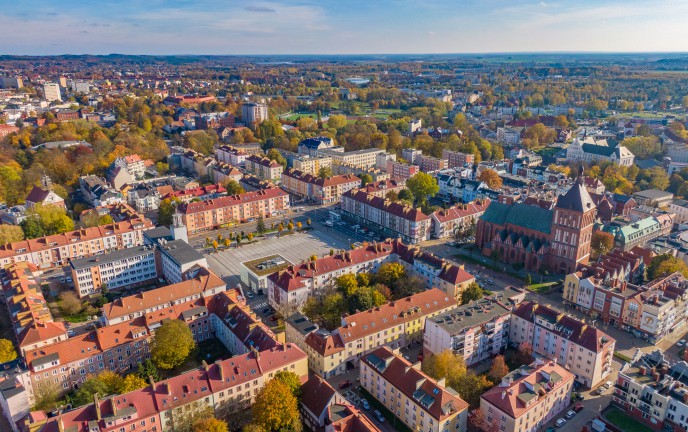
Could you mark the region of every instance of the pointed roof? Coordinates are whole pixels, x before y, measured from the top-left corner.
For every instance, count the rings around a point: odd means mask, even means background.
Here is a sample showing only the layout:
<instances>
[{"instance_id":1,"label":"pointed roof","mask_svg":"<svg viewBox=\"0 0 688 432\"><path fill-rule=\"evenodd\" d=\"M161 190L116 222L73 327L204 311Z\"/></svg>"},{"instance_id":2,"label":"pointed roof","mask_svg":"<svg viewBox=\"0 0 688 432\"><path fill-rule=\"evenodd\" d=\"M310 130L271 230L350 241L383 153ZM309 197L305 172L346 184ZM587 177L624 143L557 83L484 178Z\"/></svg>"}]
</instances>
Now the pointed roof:
<instances>
[{"instance_id":1,"label":"pointed roof","mask_svg":"<svg viewBox=\"0 0 688 432\"><path fill-rule=\"evenodd\" d=\"M560 196L557 201L556 207L564 209L568 209L582 212L586 212L592 209L596 208L594 201L586 189L580 177L569 190L566 194Z\"/></svg>"}]
</instances>

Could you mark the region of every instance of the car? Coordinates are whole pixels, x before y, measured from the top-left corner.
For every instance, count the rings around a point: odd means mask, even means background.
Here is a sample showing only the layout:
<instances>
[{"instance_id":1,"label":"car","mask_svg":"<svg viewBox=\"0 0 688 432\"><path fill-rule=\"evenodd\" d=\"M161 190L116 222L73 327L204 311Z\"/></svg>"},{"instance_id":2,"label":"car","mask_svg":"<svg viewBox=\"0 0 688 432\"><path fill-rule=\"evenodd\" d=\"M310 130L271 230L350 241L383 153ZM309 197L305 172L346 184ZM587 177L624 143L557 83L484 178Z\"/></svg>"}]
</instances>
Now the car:
<instances>
[{"instance_id":1,"label":"car","mask_svg":"<svg viewBox=\"0 0 688 432\"><path fill-rule=\"evenodd\" d=\"M608 388L611 388L613 386L613 382L611 381L607 381L603 384Z\"/></svg>"},{"instance_id":2,"label":"car","mask_svg":"<svg viewBox=\"0 0 688 432\"><path fill-rule=\"evenodd\" d=\"M272 310L270 307L268 307L264 309L263 308L262 313L265 315L269 314Z\"/></svg>"},{"instance_id":3,"label":"car","mask_svg":"<svg viewBox=\"0 0 688 432\"><path fill-rule=\"evenodd\" d=\"M566 424L566 420L563 418L559 418L555 423L557 427L561 427Z\"/></svg>"},{"instance_id":4,"label":"car","mask_svg":"<svg viewBox=\"0 0 688 432\"><path fill-rule=\"evenodd\" d=\"M374 410L373 413L377 419L380 423L384 423L385 422L385 418L384 417L379 410Z\"/></svg>"},{"instance_id":5,"label":"car","mask_svg":"<svg viewBox=\"0 0 688 432\"><path fill-rule=\"evenodd\" d=\"M544 431L547 432L554 432L557 430L553 427L549 427Z\"/></svg>"},{"instance_id":6,"label":"car","mask_svg":"<svg viewBox=\"0 0 688 432\"><path fill-rule=\"evenodd\" d=\"M566 419L570 419L574 417L576 415L576 411L572 410L569 410L565 415Z\"/></svg>"},{"instance_id":7,"label":"car","mask_svg":"<svg viewBox=\"0 0 688 432\"><path fill-rule=\"evenodd\" d=\"M405 354L404 353L403 358L410 362L411 361L409 356Z\"/></svg>"},{"instance_id":8,"label":"car","mask_svg":"<svg viewBox=\"0 0 688 432\"><path fill-rule=\"evenodd\" d=\"M361 404L364 410L370 410L370 405L366 399L361 399Z\"/></svg>"},{"instance_id":9,"label":"car","mask_svg":"<svg viewBox=\"0 0 688 432\"><path fill-rule=\"evenodd\" d=\"M603 386L600 386L595 392L596 395L600 395L604 393L606 390L607 389Z\"/></svg>"},{"instance_id":10,"label":"car","mask_svg":"<svg viewBox=\"0 0 688 432\"><path fill-rule=\"evenodd\" d=\"M583 404L580 403L576 403L574 406L573 410L576 412L579 412L584 409L584 408Z\"/></svg>"},{"instance_id":11,"label":"car","mask_svg":"<svg viewBox=\"0 0 688 432\"><path fill-rule=\"evenodd\" d=\"M67 333L69 337L74 337L76 334L74 330L68 330Z\"/></svg>"},{"instance_id":12,"label":"car","mask_svg":"<svg viewBox=\"0 0 688 432\"><path fill-rule=\"evenodd\" d=\"M346 380L339 383L339 389L342 389L350 387L352 383L351 382L350 380Z\"/></svg>"},{"instance_id":13,"label":"car","mask_svg":"<svg viewBox=\"0 0 688 432\"><path fill-rule=\"evenodd\" d=\"M248 291L246 294L246 295L249 299L253 299L254 297L254 295L252 291Z\"/></svg>"},{"instance_id":14,"label":"car","mask_svg":"<svg viewBox=\"0 0 688 432\"><path fill-rule=\"evenodd\" d=\"M686 345L686 341L685 339L681 339L677 344L678 347L682 347Z\"/></svg>"}]
</instances>

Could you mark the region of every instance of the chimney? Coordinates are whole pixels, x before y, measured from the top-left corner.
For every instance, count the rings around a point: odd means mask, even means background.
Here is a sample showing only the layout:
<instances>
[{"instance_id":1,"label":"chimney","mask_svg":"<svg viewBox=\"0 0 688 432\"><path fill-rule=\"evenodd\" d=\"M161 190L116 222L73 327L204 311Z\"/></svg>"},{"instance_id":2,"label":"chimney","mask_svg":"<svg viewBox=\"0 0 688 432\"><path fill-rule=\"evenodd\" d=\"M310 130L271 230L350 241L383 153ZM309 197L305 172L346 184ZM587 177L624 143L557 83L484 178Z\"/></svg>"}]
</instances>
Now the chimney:
<instances>
[{"instance_id":1,"label":"chimney","mask_svg":"<svg viewBox=\"0 0 688 432\"><path fill-rule=\"evenodd\" d=\"M218 371L220 379L220 381L224 381L224 376L223 371L222 362L217 362Z\"/></svg>"},{"instance_id":2,"label":"chimney","mask_svg":"<svg viewBox=\"0 0 688 432\"><path fill-rule=\"evenodd\" d=\"M113 414L113 416L116 416L117 414L117 405L113 396L112 398L110 398L111 405Z\"/></svg>"},{"instance_id":3,"label":"chimney","mask_svg":"<svg viewBox=\"0 0 688 432\"><path fill-rule=\"evenodd\" d=\"M207 373L208 370L208 365L206 361L204 360L203 359L201 364L203 368Z\"/></svg>"},{"instance_id":4,"label":"chimney","mask_svg":"<svg viewBox=\"0 0 688 432\"><path fill-rule=\"evenodd\" d=\"M659 382L660 378L660 374L658 372L654 372L656 373L653 373L653 378L655 382Z\"/></svg>"},{"instance_id":5,"label":"chimney","mask_svg":"<svg viewBox=\"0 0 688 432\"><path fill-rule=\"evenodd\" d=\"M501 396L502 400L504 400L506 396L506 392L504 391L502 391Z\"/></svg>"},{"instance_id":6,"label":"chimney","mask_svg":"<svg viewBox=\"0 0 688 432\"><path fill-rule=\"evenodd\" d=\"M171 395L171 389L169 385L169 383L164 383L165 392L167 395Z\"/></svg>"},{"instance_id":7,"label":"chimney","mask_svg":"<svg viewBox=\"0 0 688 432\"><path fill-rule=\"evenodd\" d=\"M148 377L150 385L153 391L154 393L155 391L155 386L156 384L152 376L150 374Z\"/></svg>"},{"instance_id":8,"label":"chimney","mask_svg":"<svg viewBox=\"0 0 688 432\"><path fill-rule=\"evenodd\" d=\"M57 421L58 431L60 432L64 432L64 426L62 417L60 416L59 420Z\"/></svg>"},{"instance_id":9,"label":"chimney","mask_svg":"<svg viewBox=\"0 0 688 432\"><path fill-rule=\"evenodd\" d=\"M102 417L101 414L100 402L99 400L98 393L94 393L93 395L94 407L95 407L97 420L99 420L100 421Z\"/></svg>"}]
</instances>

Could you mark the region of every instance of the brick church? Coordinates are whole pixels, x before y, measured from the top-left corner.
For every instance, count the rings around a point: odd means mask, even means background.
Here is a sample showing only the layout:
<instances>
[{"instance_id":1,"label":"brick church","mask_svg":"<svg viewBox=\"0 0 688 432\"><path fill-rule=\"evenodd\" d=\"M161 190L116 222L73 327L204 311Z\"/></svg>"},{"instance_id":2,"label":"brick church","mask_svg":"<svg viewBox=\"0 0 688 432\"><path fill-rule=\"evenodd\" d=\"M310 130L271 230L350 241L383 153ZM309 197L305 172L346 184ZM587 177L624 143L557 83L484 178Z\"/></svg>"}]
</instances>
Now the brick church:
<instances>
[{"instance_id":1,"label":"brick church","mask_svg":"<svg viewBox=\"0 0 688 432\"><path fill-rule=\"evenodd\" d=\"M492 201L477 223L476 236L476 244L484 255L506 263L523 263L525 270L536 271L544 270L561 274L568 274L574 272L578 263L588 264L593 226L596 216L596 207L584 184L581 175L566 194L559 196L553 208L549 209L534 205L519 203L509 205Z\"/></svg>"}]
</instances>

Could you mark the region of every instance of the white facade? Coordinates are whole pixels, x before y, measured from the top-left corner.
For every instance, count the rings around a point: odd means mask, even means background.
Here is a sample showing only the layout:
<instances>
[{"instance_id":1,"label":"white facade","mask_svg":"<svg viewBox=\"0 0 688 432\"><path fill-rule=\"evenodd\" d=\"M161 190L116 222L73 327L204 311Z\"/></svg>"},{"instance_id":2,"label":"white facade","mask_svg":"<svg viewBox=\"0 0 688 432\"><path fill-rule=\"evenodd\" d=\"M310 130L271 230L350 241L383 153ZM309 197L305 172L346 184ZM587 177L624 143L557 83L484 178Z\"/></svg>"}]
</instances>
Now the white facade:
<instances>
[{"instance_id":1,"label":"white facade","mask_svg":"<svg viewBox=\"0 0 688 432\"><path fill-rule=\"evenodd\" d=\"M49 102L56 101L62 101L62 98L59 85L55 83L45 83L43 86L44 96L45 100Z\"/></svg>"},{"instance_id":2,"label":"white facade","mask_svg":"<svg viewBox=\"0 0 688 432\"><path fill-rule=\"evenodd\" d=\"M140 246L136 253L131 253L131 249L113 252L109 255L116 258L108 260L108 255L101 255L87 260L91 263L82 263L78 260L72 262L72 274L75 288L80 297L91 295L101 291L103 284L109 289L114 289L137 284L157 278L155 251L153 246Z\"/></svg>"},{"instance_id":3,"label":"white facade","mask_svg":"<svg viewBox=\"0 0 688 432\"><path fill-rule=\"evenodd\" d=\"M242 119L245 125L249 126L252 124L258 124L267 119L268 119L268 108L266 104L247 103L242 106Z\"/></svg>"}]
</instances>

